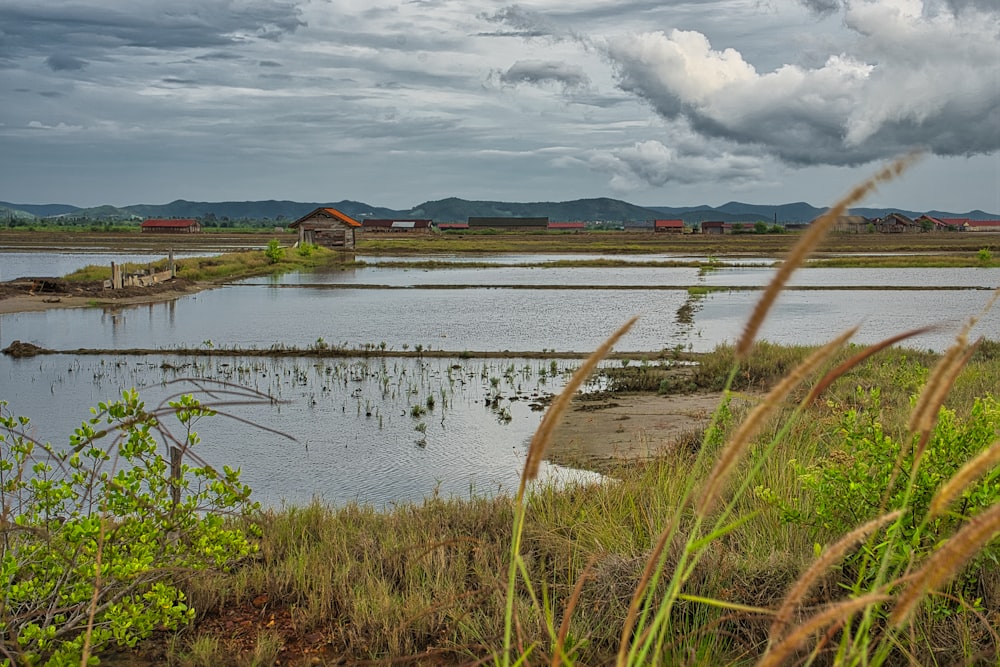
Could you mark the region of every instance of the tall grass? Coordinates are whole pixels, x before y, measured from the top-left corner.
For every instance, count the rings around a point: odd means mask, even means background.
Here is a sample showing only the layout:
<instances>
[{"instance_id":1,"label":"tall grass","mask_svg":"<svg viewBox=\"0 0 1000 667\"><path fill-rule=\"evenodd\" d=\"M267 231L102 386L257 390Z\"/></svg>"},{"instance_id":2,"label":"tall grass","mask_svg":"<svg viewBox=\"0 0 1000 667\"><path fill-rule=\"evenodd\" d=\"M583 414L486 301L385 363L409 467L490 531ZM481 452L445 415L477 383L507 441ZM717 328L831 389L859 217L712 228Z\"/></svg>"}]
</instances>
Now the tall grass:
<instances>
[{"instance_id":1,"label":"tall grass","mask_svg":"<svg viewBox=\"0 0 1000 667\"><path fill-rule=\"evenodd\" d=\"M814 351L785 375L733 432L724 446L716 449L707 434L698 459L714 461L705 477L691 475L675 509L655 541L634 591L622 627L616 663L621 666L665 663L678 628L682 602L744 614L775 616L761 664L783 664L801 647L823 636L837 644L834 662L881 664L898 648L897 630L906 624L914 610L929 593L961 572L962 566L1000 532L1000 505L995 505L968 522L955 536L936 549L912 577L909 573L923 555L900 539L902 521L921 521L912 516L913 481L941 405L975 350L967 345L965 329L950 350L941 359L918 398L909 425L917 449L901 508L849 532L794 584L777 612L708 595L695 586L697 566L757 515L743 510L751 479L765 467L766 460L781 446L807 405L803 401L761 440L758 436L792 391L824 365L832 366L836 354L855 332L851 329ZM815 223L791 250L760 299L734 349L734 362L723 384L728 392L740 372L740 363L750 357L758 330L793 272L806 261L839 216L879 184L900 174L913 159L912 155L891 164L858 186ZM872 555L861 564L878 572L874 577L858 576L851 594L803 620L797 629L784 637L790 615L821 572L862 539L888 524L888 545L874 550L871 536L866 542ZM516 498L503 649L496 661L503 666L528 661L534 647L512 642L511 629L515 622L515 575L520 573L531 601L539 604L520 555L520 538L526 508L520 492ZM530 447L524 478L530 480L531 462L541 456L549 440L544 423ZM736 467L752 447L762 447L763 456L743 471L743 481L728 487ZM562 632L551 635L553 662L572 662ZM865 352L834 368L828 384L871 356ZM985 456L973 460L972 472L960 471L962 478L985 473L992 458ZM545 421L556 421L569 402L561 398L554 402ZM888 487L894 486L896 475L906 474L902 448ZM620 333L612 337L583 368L594 365ZM894 606L887 629L884 623L886 605ZM811 392L805 399L810 403L818 397ZM696 462L694 471L705 468Z\"/></svg>"},{"instance_id":2,"label":"tall grass","mask_svg":"<svg viewBox=\"0 0 1000 667\"><path fill-rule=\"evenodd\" d=\"M1000 385L1000 357L995 343L968 344L965 330L942 356L894 346L923 330L910 331L870 347L850 345L850 329L820 348L780 348L753 339L780 287L766 291L743 340L703 358L696 384L723 391L723 398L697 448L678 447L651 461L617 464L602 484L553 487L531 481L577 386L633 322L627 323L592 356L551 406L532 442L515 497L433 499L383 512L354 504L336 511L318 504L269 513L264 519L260 559L222 581L192 581L189 596L197 608L262 606L289 609L294 633L323 632L328 657L346 662L367 660L417 664L573 665L724 664L906 664L995 662L1000 644L1000 570L975 561L997 555L990 542L1000 530L999 471L1000 408L984 409L980 400ZM821 241L823 236L803 235L783 266L783 281ZM850 203L902 169L908 158L877 174L849 195ZM218 663L233 663L219 652Z\"/></svg>"}]
</instances>

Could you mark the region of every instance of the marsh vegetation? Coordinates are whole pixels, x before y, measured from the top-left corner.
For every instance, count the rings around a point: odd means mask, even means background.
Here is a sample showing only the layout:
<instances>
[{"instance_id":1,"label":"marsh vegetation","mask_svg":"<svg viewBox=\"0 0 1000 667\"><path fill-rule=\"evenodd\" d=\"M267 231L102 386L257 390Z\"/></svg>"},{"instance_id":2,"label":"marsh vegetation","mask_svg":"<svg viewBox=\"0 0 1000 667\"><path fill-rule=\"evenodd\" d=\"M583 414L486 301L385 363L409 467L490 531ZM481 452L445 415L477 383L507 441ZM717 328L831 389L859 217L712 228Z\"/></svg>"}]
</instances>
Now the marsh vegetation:
<instances>
[{"instance_id":1,"label":"marsh vegetation","mask_svg":"<svg viewBox=\"0 0 1000 667\"><path fill-rule=\"evenodd\" d=\"M192 626L106 658L128 663L143 659L180 665L385 662L419 664L888 664L995 663L1000 647L1000 573L996 538L1000 528L1000 405L993 393L1000 382L1000 355L995 341L972 339L993 303L977 286L979 306L967 308L965 325L949 330L935 352L909 346L931 333L927 328L897 328L895 334L854 344L855 326L814 345L784 346L758 341L797 269L824 244L824 225L879 183L902 170L903 160L867 181L831 210L826 220L799 237L756 297L734 342L714 346L677 383L628 358L600 364L636 323L629 319L569 376L538 361L482 367L476 381L491 422L506 423L515 403L503 404L519 382L546 377L562 385L526 446L516 492L466 496L432 493L421 501L380 508L354 501L334 506L319 500L243 514L221 525L249 544L246 557L170 578L172 609L182 599L196 611ZM605 390L720 391L722 398L707 428L657 456L611 467L599 482L540 483L536 478L554 432L578 391L596 371ZM233 361L226 366L207 356L226 382L264 381L248 391L307 404L331 401L301 388L329 383L362 390L349 398L359 420L373 420L379 409L368 389L394 401L412 453L434 451L433 417L452 418L457 394L445 388L451 377L469 380L469 365L427 382L413 375L379 370L374 360L338 365L292 361L273 379L265 363ZM684 287L666 317L687 328L696 324L715 293L707 282ZM19 556L34 536L64 535L64 520L45 514L29 531L6 529L5 555ZM102 516L84 536L88 550L102 557ZM73 604L101 628L94 603L77 594ZM7 420L7 434L24 442L24 422ZM78 647L86 657L91 638L112 639L88 629ZM426 344L411 336L401 349L421 354ZM202 412L188 403L172 408L183 419ZM145 413L139 409L122 434L142 426ZM152 536L155 544L172 544L166 531ZM348 398L331 402L346 415ZM87 590L102 591L99 577Z\"/></svg>"}]
</instances>

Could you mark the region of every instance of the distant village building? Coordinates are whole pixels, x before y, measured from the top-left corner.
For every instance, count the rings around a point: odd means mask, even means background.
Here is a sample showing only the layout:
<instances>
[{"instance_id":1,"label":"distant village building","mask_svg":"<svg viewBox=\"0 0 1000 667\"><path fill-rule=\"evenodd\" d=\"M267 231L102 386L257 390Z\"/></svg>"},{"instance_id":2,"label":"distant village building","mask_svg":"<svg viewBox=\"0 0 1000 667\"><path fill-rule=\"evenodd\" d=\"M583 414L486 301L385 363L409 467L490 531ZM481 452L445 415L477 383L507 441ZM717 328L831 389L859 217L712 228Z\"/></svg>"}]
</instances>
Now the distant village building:
<instances>
[{"instance_id":1,"label":"distant village building","mask_svg":"<svg viewBox=\"0 0 1000 667\"><path fill-rule=\"evenodd\" d=\"M971 232L1000 232L1000 220L965 220L961 228L962 231Z\"/></svg>"},{"instance_id":2,"label":"distant village building","mask_svg":"<svg viewBox=\"0 0 1000 667\"><path fill-rule=\"evenodd\" d=\"M732 224L721 221L705 221L701 223L701 232L704 234L732 234Z\"/></svg>"},{"instance_id":3,"label":"distant village building","mask_svg":"<svg viewBox=\"0 0 1000 667\"><path fill-rule=\"evenodd\" d=\"M653 229L653 223L649 220L627 220L621 223L621 229L628 231L649 231Z\"/></svg>"},{"instance_id":4,"label":"distant village building","mask_svg":"<svg viewBox=\"0 0 1000 667\"><path fill-rule=\"evenodd\" d=\"M835 232L860 234L870 231L868 226L873 225L868 218L858 215L843 215L837 217L833 224L831 231Z\"/></svg>"},{"instance_id":5,"label":"distant village building","mask_svg":"<svg viewBox=\"0 0 1000 667\"><path fill-rule=\"evenodd\" d=\"M140 233L165 233L170 234L197 233L201 233L201 225L197 220L191 219L148 219L140 225Z\"/></svg>"},{"instance_id":6,"label":"distant village building","mask_svg":"<svg viewBox=\"0 0 1000 667\"><path fill-rule=\"evenodd\" d=\"M469 229L469 223L450 222L448 223L436 223L437 229L441 231L449 231L456 230L456 231Z\"/></svg>"},{"instance_id":7,"label":"distant village building","mask_svg":"<svg viewBox=\"0 0 1000 667\"><path fill-rule=\"evenodd\" d=\"M916 224L926 231L954 231L956 230L943 220L927 215L922 215L915 220Z\"/></svg>"},{"instance_id":8,"label":"distant village building","mask_svg":"<svg viewBox=\"0 0 1000 667\"><path fill-rule=\"evenodd\" d=\"M547 226L547 230L577 232L585 230L585 222L549 222Z\"/></svg>"},{"instance_id":9,"label":"distant village building","mask_svg":"<svg viewBox=\"0 0 1000 667\"><path fill-rule=\"evenodd\" d=\"M365 218L361 222L363 232L376 234L381 233L410 233L429 234L432 229L432 220L428 219L404 219L406 220Z\"/></svg>"},{"instance_id":10,"label":"distant village building","mask_svg":"<svg viewBox=\"0 0 1000 667\"><path fill-rule=\"evenodd\" d=\"M921 231L921 228L915 221L904 215L899 213L890 213L884 217L874 221L875 229L882 233L899 233L916 232Z\"/></svg>"},{"instance_id":11,"label":"distant village building","mask_svg":"<svg viewBox=\"0 0 1000 667\"><path fill-rule=\"evenodd\" d=\"M680 234L684 233L684 225L682 220L678 219L673 219L669 220L654 220L653 228L655 233L671 233Z\"/></svg>"},{"instance_id":12,"label":"distant village building","mask_svg":"<svg viewBox=\"0 0 1000 667\"><path fill-rule=\"evenodd\" d=\"M470 230L481 229L494 229L524 231L538 230L543 231L548 228L549 218L547 217L468 217L468 225Z\"/></svg>"},{"instance_id":13,"label":"distant village building","mask_svg":"<svg viewBox=\"0 0 1000 667\"><path fill-rule=\"evenodd\" d=\"M318 208L290 224L288 228L298 230L298 240L300 244L308 243L330 248L354 249L356 245L356 230L361 228L362 224L356 220L334 208Z\"/></svg>"}]
</instances>

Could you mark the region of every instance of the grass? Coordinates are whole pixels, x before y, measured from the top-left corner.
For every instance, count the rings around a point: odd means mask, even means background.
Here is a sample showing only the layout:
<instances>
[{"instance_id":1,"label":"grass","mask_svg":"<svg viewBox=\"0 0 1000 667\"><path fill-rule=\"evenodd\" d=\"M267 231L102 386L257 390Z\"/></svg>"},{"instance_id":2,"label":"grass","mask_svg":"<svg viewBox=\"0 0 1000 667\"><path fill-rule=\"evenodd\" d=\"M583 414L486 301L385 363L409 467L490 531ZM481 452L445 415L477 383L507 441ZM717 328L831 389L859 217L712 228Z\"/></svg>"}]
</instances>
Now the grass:
<instances>
[{"instance_id":1,"label":"grass","mask_svg":"<svg viewBox=\"0 0 1000 667\"><path fill-rule=\"evenodd\" d=\"M254 250L224 253L219 255L203 257L193 257L176 260L177 277L197 282L210 281L235 280L258 275L276 274L291 271L308 269L331 264L351 264L355 261L352 255L347 256L325 248L318 248L305 256L286 248L281 259L276 262L270 261L263 250ZM110 266L89 265L65 276L66 280L73 282L90 282L111 279ZM168 270L168 260L164 258L148 264L123 263L122 267L126 273L139 271L151 266L158 271Z\"/></svg>"},{"instance_id":2,"label":"grass","mask_svg":"<svg viewBox=\"0 0 1000 667\"><path fill-rule=\"evenodd\" d=\"M1000 260L993 258L992 254L982 255L978 252L967 251L953 254L938 254L863 256L850 256L826 258L811 261L807 266L829 268L995 268L1000 267Z\"/></svg>"},{"instance_id":3,"label":"grass","mask_svg":"<svg viewBox=\"0 0 1000 667\"><path fill-rule=\"evenodd\" d=\"M632 254L675 253L684 255L770 257L783 255L799 240L801 233L757 235L680 235L631 232L588 233L565 235L502 233L492 235L470 235L452 233L422 236L395 235L391 238L363 239L358 242L358 253L395 255L448 253L470 254L521 253L581 253ZM916 260L906 253L931 253L938 256L956 255L975 258L985 241L981 236L961 233L929 233L925 234L831 234L822 239L815 251L824 259L836 259L827 255L892 254L893 266L908 266Z\"/></svg>"},{"instance_id":4,"label":"grass","mask_svg":"<svg viewBox=\"0 0 1000 667\"><path fill-rule=\"evenodd\" d=\"M756 333L792 271L825 243L823 222L799 238L750 318L738 344L706 356L690 378L695 387L723 390L723 399L697 447L678 447L653 460L615 467L604 483L557 488L531 484L540 459L575 390L633 322L627 323L589 358L550 407L530 446L516 497L429 500L380 512L358 504L333 509L317 503L265 514L259 556L232 572L189 580L187 595L206 620L223 609L260 610L259 618L282 613L282 637L319 636L323 659L338 663L556 665L741 664L882 664L995 663L1000 652L1000 573L994 539L1000 532L1000 472L994 468L1000 443L1000 405L989 395L1000 383L997 343L968 341L969 324L946 353L936 355L883 346L851 347L849 329L819 348L779 347L756 341ZM282 639L260 622L252 650L237 655L210 633L197 632L170 651L174 663L244 664L273 657ZM904 159L862 184L830 211L829 219L906 166ZM498 235L472 238L480 250L491 241Z\"/></svg>"},{"instance_id":5,"label":"grass","mask_svg":"<svg viewBox=\"0 0 1000 667\"><path fill-rule=\"evenodd\" d=\"M512 598L507 597L505 580L516 504L512 498L433 499L380 512L360 504L335 509L318 503L268 513L264 518L261 557L233 573L190 582L192 604L204 614L247 606L264 596L263 619L277 609L289 610L291 636L321 633L326 656L351 661L434 656L443 663L460 664L491 657L503 643L503 612L508 599L513 599L515 652L534 646L528 664L548 663L554 655L550 630L558 631L578 583L582 581L565 636L569 664L606 664L615 660L622 628L646 558L673 517L680 517L662 567L669 571L683 555L685 536L696 526L696 515L679 511L692 479L706 479L714 461L686 447L656 460L614 468L608 483L564 488L538 487L526 495L520 553L524 568ZM689 572L685 591L670 614L673 637L662 646L663 663L750 663L763 652L773 619L771 615L699 602L703 599L777 611L799 574L807 568L816 543L834 543L835 533L783 521L774 506L750 492L738 497L733 513L748 520L716 540ZM844 413L866 407L856 388L881 387L880 411L888 433L903 439L912 395L922 387L940 356L892 347L856 366L832 384L824 396L800 418L792 419L803 389L778 406L754 442L765 445L784 423L794 423L781 437L781 446L766 452L753 449L736 465L733 480L752 473L753 482L783 497L808 498L795 468L822 464L842 446ZM921 611L919 642L906 646L924 661L947 649L959 628L967 636L966 655L995 648L981 620L971 613L940 617ZM956 380L948 405L966 417L983 388L1000 386L1000 358L974 357ZM705 452L717 453L755 403L735 393L702 446ZM852 585L849 571L825 571L796 608L815 608L837 600L842 586ZM774 362L792 366L815 350L758 345L747 360L751 368ZM992 606L1000 593L1000 571L981 567L969 573ZM703 360L718 368L732 363L733 348L721 348ZM752 382L754 392L772 387L778 378L769 374ZM243 664L229 651L219 649L214 664ZM835 359L850 356L857 348L846 348ZM202 641L196 627L189 641ZM663 599L662 583L653 602Z\"/></svg>"}]
</instances>

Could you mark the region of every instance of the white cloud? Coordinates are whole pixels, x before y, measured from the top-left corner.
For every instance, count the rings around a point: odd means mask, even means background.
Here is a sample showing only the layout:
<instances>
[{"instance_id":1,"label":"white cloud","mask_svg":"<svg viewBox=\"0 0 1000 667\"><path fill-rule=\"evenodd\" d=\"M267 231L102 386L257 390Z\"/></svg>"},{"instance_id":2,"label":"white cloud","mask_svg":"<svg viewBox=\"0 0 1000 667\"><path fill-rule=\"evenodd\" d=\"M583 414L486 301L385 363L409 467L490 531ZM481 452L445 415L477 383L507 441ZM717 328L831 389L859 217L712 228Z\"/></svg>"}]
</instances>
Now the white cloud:
<instances>
[{"instance_id":1,"label":"white cloud","mask_svg":"<svg viewBox=\"0 0 1000 667\"><path fill-rule=\"evenodd\" d=\"M778 158L795 164L858 164L899 154L919 145L941 155L987 153L1000 149L1000 94L995 67L984 67L984 63L1000 63L997 12L986 14L971 6L959 13L944 10L929 14L918 0L867 0L850 4L846 17L848 27L858 35L857 54L831 54L822 66L809 69L791 64L760 74L735 49L713 49L707 37L697 32L676 30L611 37L605 50L617 73L619 87L647 101L664 119L686 118L704 137L717 137L749 146L755 145Z\"/></svg>"}]
</instances>

